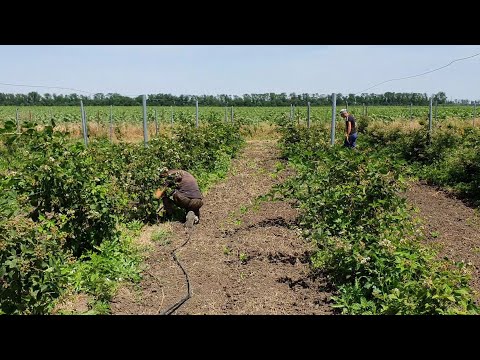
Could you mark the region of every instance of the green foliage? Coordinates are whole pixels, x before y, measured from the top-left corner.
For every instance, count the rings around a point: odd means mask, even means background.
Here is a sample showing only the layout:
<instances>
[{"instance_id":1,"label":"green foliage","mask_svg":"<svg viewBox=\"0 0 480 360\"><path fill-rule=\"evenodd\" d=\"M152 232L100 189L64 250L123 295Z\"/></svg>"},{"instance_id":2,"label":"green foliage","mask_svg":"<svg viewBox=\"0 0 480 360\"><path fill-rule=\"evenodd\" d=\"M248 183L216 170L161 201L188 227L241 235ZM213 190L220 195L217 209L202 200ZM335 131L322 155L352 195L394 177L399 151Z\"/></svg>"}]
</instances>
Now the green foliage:
<instances>
[{"instance_id":1,"label":"green foliage","mask_svg":"<svg viewBox=\"0 0 480 360\"><path fill-rule=\"evenodd\" d=\"M135 234L139 234L144 225L144 223L138 220L133 220L129 222L124 223L127 230L131 231Z\"/></svg>"},{"instance_id":2,"label":"green foliage","mask_svg":"<svg viewBox=\"0 0 480 360\"><path fill-rule=\"evenodd\" d=\"M248 260L249 259L248 255L244 253L240 253L239 255L239 259L242 264L245 264Z\"/></svg>"},{"instance_id":3,"label":"green foliage","mask_svg":"<svg viewBox=\"0 0 480 360\"><path fill-rule=\"evenodd\" d=\"M153 198L154 191L164 183L159 171L161 167L178 168L190 171L202 179L201 186L206 186L227 170L230 157L235 155L243 143L237 126L215 122L197 129L178 126L172 139L162 135L151 141L146 149L142 144L111 144L104 139L90 141L88 148L70 139L67 135L54 131L55 123L39 129L35 123L24 123L20 134L16 133L16 125L8 121L0 129L1 142L0 173L0 311L5 314L22 313L48 313L56 299L69 287L71 291L92 293L99 305L106 302L112 295L120 279L138 279L138 258L131 244L123 239L117 225L125 222L131 231L138 232L145 222L157 221L159 200Z\"/></svg>"},{"instance_id":4,"label":"green foliage","mask_svg":"<svg viewBox=\"0 0 480 360\"><path fill-rule=\"evenodd\" d=\"M359 133L365 133L367 130L370 123L372 119L370 117L362 115L360 115L356 117L357 119L357 129Z\"/></svg>"},{"instance_id":5,"label":"green foliage","mask_svg":"<svg viewBox=\"0 0 480 360\"><path fill-rule=\"evenodd\" d=\"M22 212L19 205L16 201L14 193L8 192L0 205L0 312L7 314L41 314L49 311L53 300L67 282L62 270L71 259L68 253L59 251L59 245L65 242L66 234L60 230L63 224L56 224L53 220L42 217L35 223Z\"/></svg>"},{"instance_id":6,"label":"green foliage","mask_svg":"<svg viewBox=\"0 0 480 360\"><path fill-rule=\"evenodd\" d=\"M373 147L380 149L391 157L405 160L410 163L415 174L431 183L451 189L460 196L468 199L474 203L480 204L480 141L480 130L476 128L458 128L450 125L435 128L430 139L426 127L399 133L397 129L390 129L389 127L377 128L373 131L366 133L363 139Z\"/></svg>"},{"instance_id":7,"label":"green foliage","mask_svg":"<svg viewBox=\"0 0 480 360\"><path fill-rule=\"evenodd\" d=\"M241 96L221 95L197 95L199 96L160 94L148 94L147 99L147 106L169 106L173 105L182 106L195 106L197 99L200 106L215 106L223 108L226 104L237 106L275 106L306 105L308 101L313 105L331 105L331 96L305 93L300 94L292 93L288 95L284 93L245 94ZM0 105L32 106L30 105L51 106L71 105L78 106L80 99L85 105L104 106L142 106L142 96L132 97L116 94L108 94L98 93L91 96L79 95L74 93L65 95L47 94L42 95L36 92L31 92L27 94L12 94L0 93ZM426 94L416 93L403 93L387 92L383 94L364 94L358 95L337 93L337 102L342 103L366 103L372 105L428 105L429 99ZM447 103L447 95L443 92L439 92L434 96L439 105ZM468 103L468 100L462 100L461 103Z\"/></svg>"},{"instance_id":8,"label":"green foliage","mask_svg":"<svg viewBox=\"0 0 480 360\"><path fill-rule=\"evenodd\" d=\"M337 293L333 298L335 307L345 314L457 314L478 313L479 309L474 305L472 291L468 286L469 272L463 265L437 259L434 252L422 246L419 241L422 236L408 212L404 199L398 196L398 192L405 188L405 183L401 175L401 164L391 156L382 156L380 152L374 152L370 149L355 151L341 147L332 147L318 141L318 133L310 128L310 132L289 128L282 139L283 153L297 169L297 175L276 188L272 195L296 199L301 212L300 223L309 239L317 245L318 250L312 258L313 267L323 269L337 289Z\"/></svg>"},{"instance_id":9,"label":"green foliage","mask_svg":"<svg viewBox=\"0 0 480 360\"><path fill-rule=\"evenodd\" d=\"M69 266L63 269L64 274L68 279L69 286L73 292L82 292L94 295L96 300L101 301L109 301L113 295L119 282L126 280L135 281L140 281L140 272L138 266L142 259L131 245L132 238L125 235L113 240L104 241L96 248L83 254L80 259Z\"/></svg>"},{"instance_id":10,"label":"green foliage","mask_svg":"<svg viewBox=\"0 0 480 360\"><path fill-rule=\"evenodd\" d=\"M114 236L115 217L110 210L116 208L116 197L106 172L98 173L91 170L96 168L96 159L78 143L70 144L64 136L55 134L52 129L55 124L40 131L35 131L33 124L27 124L26 138L20 137L19 142L24 142L24 146L18 151L23 158L17 169L17 173L11 179L11 187L20 194L27 197L26 203L33 208L29 214L33 221L38 221L42 216L57 224L61 224L60 230L66 234L65 247L71 249L76 256L80 255L83 250L90 249L104 239L108 239Z\"/></svg>"},{"instance_id":11,"label":"green foliage","mask_svg":"<svg viewBox=\"0 0 480 360\"><path fill-rule=\"evenodd\" d=\"M231 249L226 245L224 245L223 250L224 255L230 255L232 253L232 249Z\"/></svg>"}]
</instances>

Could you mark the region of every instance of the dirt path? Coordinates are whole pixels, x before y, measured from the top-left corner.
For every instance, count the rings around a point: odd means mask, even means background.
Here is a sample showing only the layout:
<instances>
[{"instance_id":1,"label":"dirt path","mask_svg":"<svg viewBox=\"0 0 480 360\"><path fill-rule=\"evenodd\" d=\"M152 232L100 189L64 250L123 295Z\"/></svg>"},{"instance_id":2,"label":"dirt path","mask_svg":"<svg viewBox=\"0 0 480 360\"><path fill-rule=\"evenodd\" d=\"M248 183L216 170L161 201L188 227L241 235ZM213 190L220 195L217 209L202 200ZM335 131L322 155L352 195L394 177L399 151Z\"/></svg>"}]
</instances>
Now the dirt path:
<instances>
[{"instance_id":1,"label":"dirt path","mask_svg":"<svg viewBox=\"0 0 480 360\"><path fill-rule=\"evenodd\" d=\"M422 219L424 232L427 238L426 241L438 250L441 257L447 257L456 261L462 261L473 264L474 269L472 276L471 286L477 291L477 304L480 299L480 215L478 211L467 206L461 201L449 196L445 193L425 184L419 183L412 183L405 195L408 202L419 210L418 216Z\"/></svg>"},{"instance_id":2,"label":"dirt path","mask_svg":"<svg viewBox=\"0 0 480 360\"><path fill-rule=\"evenodd\" d=\"M257 207L253 206L255 197L268 192L272 185L281 181L287 174L284 170L276 177L275 170L279 161L275 140L250 141L238 159L234 160L232 168L226 179L209 190L205 197L205 204L201 210L201 222L196 225L188 243L176 252L190 279L192 297L183 304L174 314L332 314L329 304L330 293L324 279L320 277L313 278L309 274L308 257L312 249L298 233L295 227L296 211L286 202L266 202ZM148 243L153 232L170 227L172 232L169 241L156 242L146 261L145 277L139 285L122 287L111 302L112 314L157 314L165 310L186 295L187 290L185 278L181 270L172 259L170 252L185 242L187 236L181 223L173 222L149 228L143 233L143 240Z\"/></svg>"}]
</instances>

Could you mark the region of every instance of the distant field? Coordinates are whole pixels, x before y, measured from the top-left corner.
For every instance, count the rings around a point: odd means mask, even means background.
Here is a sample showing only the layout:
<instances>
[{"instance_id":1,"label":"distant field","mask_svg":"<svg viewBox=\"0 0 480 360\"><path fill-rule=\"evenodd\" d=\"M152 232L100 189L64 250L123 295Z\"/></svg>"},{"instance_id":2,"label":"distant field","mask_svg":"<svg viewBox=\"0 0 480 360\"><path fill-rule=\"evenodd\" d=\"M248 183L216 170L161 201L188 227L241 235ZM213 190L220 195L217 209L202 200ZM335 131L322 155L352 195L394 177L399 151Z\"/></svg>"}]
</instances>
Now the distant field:
<instances>
[{"instance_id":1,"label":"distant field","mask_svg":"<svg viewBox=\"0 0 480 360\"><path fill-rule=\"evenodd\" d=\"M64 106L51 107L37 106L18 107L18 115L20 122L33 121L42 124L48 124L52 118L57 124L68 123L81 123L80 107ZM386 121L415 118L428 119L428 106L415 106L411 109L407 106L372 106L365 108L361 106L350 106L349 110L356 116L361 116L366 112L368 116L375 120L382 120ZM114 107L96 106L85 107L88 121L104 124L110 123L110 111L112 111L113 124L127 123L132 124L141 124L143 120L143 107L123 106ZM291 107L237 107L233 109L234 115L234 120L243 124L255 124L261 122L282 122L290 120ZM173 123L195 123L195 107L156 107L150 106L147 110L148 121L154 123L155 119L155 111L158 124L171 123L173 114ZM467 120L473 118L474 110L472 106L449 106L442 105L432 111L438 120L455 118ZM217 107L203 107L199 106L199 122L205 122L216 120L224 120L231 121L231 108ZM331 120L331 107L311 107L310 117L312 122L323 122ZM15 121L17 108L13 106L2 106L0 110L0 125L7 120ZM306 122L308 109L304 106L294 108L294 122ZM339 104L337 108L337 113L344 105ZM341 118L337 115L337 121Z\"/></svg>"}]
</instances>

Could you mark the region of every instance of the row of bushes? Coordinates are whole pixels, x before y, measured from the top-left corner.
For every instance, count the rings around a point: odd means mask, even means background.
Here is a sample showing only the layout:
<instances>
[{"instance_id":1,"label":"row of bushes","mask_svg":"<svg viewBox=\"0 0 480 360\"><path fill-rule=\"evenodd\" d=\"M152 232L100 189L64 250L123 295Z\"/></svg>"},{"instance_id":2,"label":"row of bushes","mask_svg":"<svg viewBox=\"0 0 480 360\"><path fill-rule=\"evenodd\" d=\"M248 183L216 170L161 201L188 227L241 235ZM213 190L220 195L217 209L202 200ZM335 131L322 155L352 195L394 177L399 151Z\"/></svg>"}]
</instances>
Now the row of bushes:
<instances>
[{"instance_id":1,"label":"row of bushes","mask_svg":"<svg viewBox=\"0 0 480 360\"><path fill-rule=\"evenodd\" d=\"M470 123L449 121L441 123L433 128L430 135L426 124L414 124L417 126L403 126L396 124L371 123L367 129L362 140L378 150L386 152L393 157L405 160L413 165L412 169L416 175L432 184L438 185L447 188L459 196L469 200L476 205L480 205L480 129L471 127Z\"/></svg>"},{"instance_id":2,"label":"row of bushes","mask_svg":"<svg viewBox=\"0 0 480 360\"><path fill-rule=\"evenodd\" d=\"M0 313L44 313L49 310L53 299L59 295L67 277L62 272L62 266L75 261L88 252L99 247L103 241L116 239L119 235L117 225L122 222L135 221L149 222L156 220L159 201L153 198L154 190L162 185L163 181L158 172L162 167L187 169L200 178L201 186L207 184L210 174L225 170L225 164L241 147L243 141L236 126L219 122L197 128L177 126L172 137L162 136L151 140L146 148L143 144L111 144L105 139L90 142L88 148L77 142L72 142L68 135L53 131L55 123L38 131L35 124L25 124L21 135L15 134L15 125L10 122L0 129L3 140L0 164L0 293Z\"/></svg>"},{"instance_id":3,"label":"row of bushes","mask_svg":"<svg viewBox=\"0 0 480 360\"><path fill-rule=\"evenodd\" d=\"M300 224L303 228L305 236L316 244L318 250L312 257L313 267L326 273L337 290L333 299L335 308L345 314L453 314L478 313L479 309L474 303L472 292L468 285L470 270L463 264L437 259L434 251L421 245L422 234L409 213L404 199L397 195L405 188L401 166L396 160L364 147L360 150L353 150L337 146L333 147L321 139L321 134L314 128L307 130L291 126L284 129L281 143L283 154L297 168L297 174L274 190L277 197L295 199L301 211Z\"/></svg>"}]
</instances>

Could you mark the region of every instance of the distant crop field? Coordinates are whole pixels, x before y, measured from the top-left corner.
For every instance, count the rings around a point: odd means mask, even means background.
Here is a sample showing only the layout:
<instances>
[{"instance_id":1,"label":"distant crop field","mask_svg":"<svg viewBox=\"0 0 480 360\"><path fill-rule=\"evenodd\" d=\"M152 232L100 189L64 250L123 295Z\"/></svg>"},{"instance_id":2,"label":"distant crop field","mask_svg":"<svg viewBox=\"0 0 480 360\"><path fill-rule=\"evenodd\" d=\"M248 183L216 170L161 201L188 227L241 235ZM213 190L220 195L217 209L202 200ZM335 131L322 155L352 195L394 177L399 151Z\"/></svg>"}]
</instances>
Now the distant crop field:
<instances>
[{"instance_id":1,"label":"distant crop field","mask_svg":"<svg viewBox=\"0 0 480 360\"><path fill-rule=\"evenodd\" d=\"M66 106L47 107L43 106L30 106L26 107L2 106L0 110L0 125L9 120L16 120L16 113L18 108L18 117L20 122L32 121L41 124L49 124L52 118L56 124L81 122L80 107ZM292 111L291 107L233 107L233 115L234 121L244 124L256 124L262 122L279 123L290 120L297 122L307 122L307 106L298 106L293 108L293 120L291 115ZM374 120L382 120L389 121L405 119L427 119L429 111L428 106L415 106L411 108L407 106L367 106L357 105L349 107L349 111L356 116L367 115ZM139 106L119 106L111 108L107 106L85 106L88 121L99 123L108 124L112 118L112 124L142 124L143 118L143 109ZM148 106L147 111L148 122L169 123L194 123L196 119L196 107L182 107ZM462 106L440 105L432 108L432 116L438 120L451 119L472 119L475 111L472 106ZM205 107L199 106L199 122L208 122L214 120L231 121L232 113L232 107ZM310 107L310 122L326 122L331 121L332 107ZM339 110L345 106L340 103L337 107L337 120L342 120L338 115Z\"/></svg>"}]
</instances>

